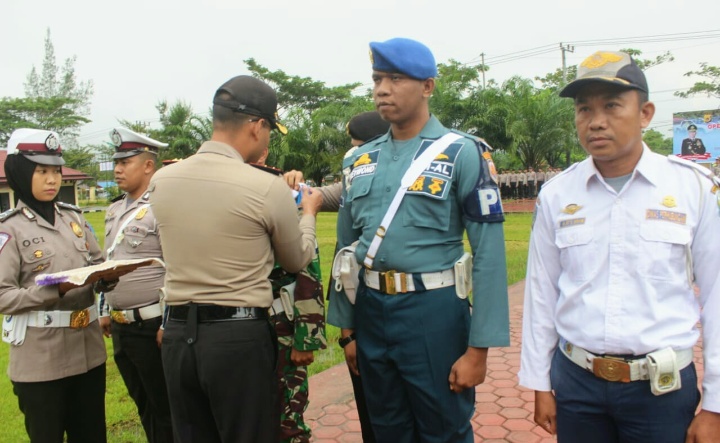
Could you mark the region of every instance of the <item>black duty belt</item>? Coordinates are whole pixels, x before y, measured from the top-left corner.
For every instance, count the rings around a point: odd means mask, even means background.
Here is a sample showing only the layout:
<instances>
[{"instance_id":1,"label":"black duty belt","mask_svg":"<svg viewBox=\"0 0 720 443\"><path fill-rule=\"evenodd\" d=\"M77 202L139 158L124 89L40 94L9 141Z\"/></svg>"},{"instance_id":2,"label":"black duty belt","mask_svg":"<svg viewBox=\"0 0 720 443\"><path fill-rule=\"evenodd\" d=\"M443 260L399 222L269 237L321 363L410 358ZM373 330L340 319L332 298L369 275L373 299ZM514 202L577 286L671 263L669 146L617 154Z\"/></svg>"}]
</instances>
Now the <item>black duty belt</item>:
<instances>
[{"instance_id":1,"label":"black duty belt","mask_svg":"<svg viewBox=\"0 0 720 443\"><path fill-rule=\"evenodd\" d=\"M268 319L268 308L246 307L235 307L215 305L210 304L206 305L199 304L197 307L197 322L201 323L206 322L213 322L243 320ZM175 306L169 306L169 311L168 315L169 319L179 321L186 321L190 310L190 304Z\"/></svg>"}]
</instances>

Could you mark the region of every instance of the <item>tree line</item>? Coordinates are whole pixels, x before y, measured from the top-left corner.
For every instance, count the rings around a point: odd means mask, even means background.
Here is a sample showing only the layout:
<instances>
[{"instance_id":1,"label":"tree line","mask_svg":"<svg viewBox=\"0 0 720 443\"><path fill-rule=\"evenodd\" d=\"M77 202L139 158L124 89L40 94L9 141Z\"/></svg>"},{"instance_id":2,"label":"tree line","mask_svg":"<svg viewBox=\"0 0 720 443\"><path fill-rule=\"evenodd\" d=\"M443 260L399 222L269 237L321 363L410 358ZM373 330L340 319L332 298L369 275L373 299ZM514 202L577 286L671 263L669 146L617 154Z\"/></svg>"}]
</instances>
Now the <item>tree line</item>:
<instances>
[{"instance_id":1,"label":"tree line","mask_svg":"<svg viewBox=\"0 0 720 443\"><path fill-rule=\"evenodd\" d=\"M447 64L439 64L435 91L430 101L431 110L445 125L483 138L494 148L493 158L498 170L562 168L585 157L575 137L573 102L558 96L559 89L576 75L576 68L562 69L531 79L515 76L500 84L491 79L484 87L482 77L489 68L484 65L468 65L451 59ZM371 89L357 82L332 87L319 80L287 74L281 70L271 71L251 58L243 60L249 72L277 90L281 119L290 131L285 138L274 132L270 144L269 164L284 170L298 169L318 184L327 176L339 173L343 155L350 146L350 138L346 131L347 122L354 114L374 109ZM45 41L45 55L40 72L33 66L25 83L25 98L0 98L0 146L5 146L12 131L20 127L33 127L53 130L61 134L66 146L64 156L69 167L82 171L96 179L100 176L97 158L110 158L113 148L109 145L78 145L77 139L81 126L89 122L93 81L77 81L74 68L75 57L67 58L61 68L57 65L49 29ZM189 104L181 100L174 103L158 102L159 125L125 119L119 124L170 144L160 155L160 160L184 158L193 154L212 133L211 109L197 111ZM703 78L687 91L674 93L678 96L708 95L720 98L720 68L703 63L697 71L688 72L686 76L698 76ZM665 154L672 153L672 139L651 128L644 135L644 140L653 151ZM644 59L637 49L622 49L633 55L641 69L645 70L674 60L669 51L653 59Z\"/></svg>"}]
</instances>

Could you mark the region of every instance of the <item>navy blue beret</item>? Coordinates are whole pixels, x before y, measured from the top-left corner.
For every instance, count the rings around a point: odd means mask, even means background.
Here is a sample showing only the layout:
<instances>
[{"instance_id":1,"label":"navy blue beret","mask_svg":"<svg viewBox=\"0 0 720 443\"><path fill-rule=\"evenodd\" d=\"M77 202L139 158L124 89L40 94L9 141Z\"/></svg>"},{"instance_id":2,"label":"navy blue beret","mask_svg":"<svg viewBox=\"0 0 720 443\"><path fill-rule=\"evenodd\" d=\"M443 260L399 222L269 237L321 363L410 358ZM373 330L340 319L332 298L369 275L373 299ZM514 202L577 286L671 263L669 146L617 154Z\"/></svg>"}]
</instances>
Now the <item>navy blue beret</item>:
<instances>
[{"instance_id":1,"label":"navy blue beret","mask_svg":"<svg viewBox=\"0 0 720 443\"><path fill-rule=\"evenodd\" d=\"M395 38L382 42L370 42L372 69L378 71L400 73L404 74L419 80L424 80L428 78L433 78L437 76L437 66L433 55L429 48L423 44L417 41L405 38Z\"/></svg>"}]
</instances>

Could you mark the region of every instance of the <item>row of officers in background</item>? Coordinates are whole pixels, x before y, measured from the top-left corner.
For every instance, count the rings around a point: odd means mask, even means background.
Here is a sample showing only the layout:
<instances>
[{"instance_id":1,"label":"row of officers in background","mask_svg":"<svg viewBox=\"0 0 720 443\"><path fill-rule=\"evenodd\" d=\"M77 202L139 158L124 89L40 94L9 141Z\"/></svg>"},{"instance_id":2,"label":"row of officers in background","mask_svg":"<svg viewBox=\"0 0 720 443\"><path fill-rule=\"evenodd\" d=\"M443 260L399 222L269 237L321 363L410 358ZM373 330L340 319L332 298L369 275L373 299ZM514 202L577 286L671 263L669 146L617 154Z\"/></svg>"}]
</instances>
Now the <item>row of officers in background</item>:
<instances>
[{"instance_id":1,"label":"row of officers in background","mask_svg":"<svg viewBox=\"0 0 720 443\"><path fill-rule=\"evenodd\" d=\"M498 175L498 183L502 197L508 199L523 199L536 197L542 185L561 172L561 168L549 168L536 171L532 168L521 170L509 170Z\"/></svg>"}]
</instances>

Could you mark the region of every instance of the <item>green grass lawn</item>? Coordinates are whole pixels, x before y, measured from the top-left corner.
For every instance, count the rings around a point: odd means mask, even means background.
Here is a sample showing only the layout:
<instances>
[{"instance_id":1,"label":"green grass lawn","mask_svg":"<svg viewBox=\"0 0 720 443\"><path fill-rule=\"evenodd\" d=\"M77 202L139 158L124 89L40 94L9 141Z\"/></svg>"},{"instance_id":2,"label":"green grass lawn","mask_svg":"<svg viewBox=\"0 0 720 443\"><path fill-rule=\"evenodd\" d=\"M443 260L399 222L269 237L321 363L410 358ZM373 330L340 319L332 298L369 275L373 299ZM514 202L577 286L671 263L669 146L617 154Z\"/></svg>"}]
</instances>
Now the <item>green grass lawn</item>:
<instances>
[{"instance_id":1,"label":"green grass lawn","mask_svg":"<svg viewBox=\"0 0 720 443\"><path fill-rule=\"evenodd\" d=\"M146 442L145 437L139 421L134 403L128 395L124 384L112 358L112 342L106 338L108 355L107 368L107 381L106 412L108 427L108 442L113 443L125 443ZM507 214L504 226L508 269L508 284L512 284L521 280L525 274L531 219L531 214ZM3 419L3 424L0 428L0 442L27 442L22 415L18 409L16 396L12 392L12 385L7 377L0 376L0 415ZM317 230L318 242L320 249L322 274L326 285L329 278L335 243L335 231L336 213L323 213L318 216ZM328 339L328 349L318 352L314 362L309 369L310 375L315 374L344 361L344 355L337 344L339 330L328 324L326 331ZM102 246L104 242L104 211L85 214L86 218L95 229ZM9 347L3 343L0 346L0 368L7 368Z\"/></svg>"}]
</instances>

